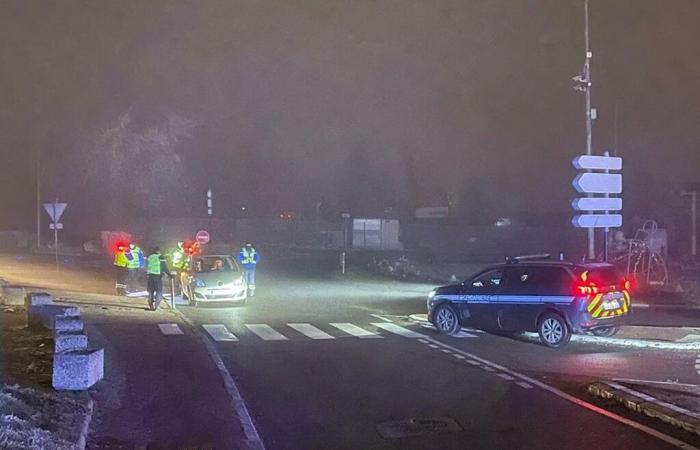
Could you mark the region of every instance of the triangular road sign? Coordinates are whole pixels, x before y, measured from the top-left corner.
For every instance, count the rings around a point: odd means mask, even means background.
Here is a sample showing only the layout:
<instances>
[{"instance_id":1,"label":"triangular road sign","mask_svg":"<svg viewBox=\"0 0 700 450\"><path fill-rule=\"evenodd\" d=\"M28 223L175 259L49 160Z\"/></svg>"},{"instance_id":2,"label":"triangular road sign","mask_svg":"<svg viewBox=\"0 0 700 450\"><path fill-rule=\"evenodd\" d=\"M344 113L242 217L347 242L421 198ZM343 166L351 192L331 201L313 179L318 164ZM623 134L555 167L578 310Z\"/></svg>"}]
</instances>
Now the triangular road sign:
<instances>
[{"instance_id":1,"label":"triangular road sign","mask_svg":"<svg viewBox=\"0 0 700 450\"><path fill-rule=\"evenodd\" d=\"M51 202L53 203L44 203L43 205L46 211L51 218L54 223L59 221L68 203Z\"/></svg>"}]
</instances>

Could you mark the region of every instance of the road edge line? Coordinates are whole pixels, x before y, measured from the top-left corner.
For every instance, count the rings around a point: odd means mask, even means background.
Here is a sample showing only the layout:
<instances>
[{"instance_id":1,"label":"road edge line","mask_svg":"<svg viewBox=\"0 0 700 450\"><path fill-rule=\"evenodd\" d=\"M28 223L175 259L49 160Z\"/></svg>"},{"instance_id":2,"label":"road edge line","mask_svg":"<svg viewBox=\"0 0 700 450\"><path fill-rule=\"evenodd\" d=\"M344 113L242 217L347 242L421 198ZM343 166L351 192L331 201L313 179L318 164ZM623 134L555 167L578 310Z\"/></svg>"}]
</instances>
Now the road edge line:
<instances>
[{"instance_id":1,"label":"road edge line","mask_svg":"<svg viewBox=\"0 0 700 450\"><path fill-rule=\"evenodd\" d=\"M218 352L212 340L203 333L181 312L176 309L174 312L192 329L193 333L201 339L205 345L207 351L215 364L224 383L225 388L231 398L233 406L243 430L246 438L248 447L257 450L265 450L265 447L250 414L243 398L236 384Z\"/></svg>"},{"instance_id":2,"label":"road edge line","mask_svg":"<svg viewBox=\"0 0 700 450\"><path fill-rule=\"evenodd\" d=\"M455 352L471 358L491 367L499 370L534 385L576 405L614 420L637 430L648 434L676 447L686 450L700 450L692 445L647 426L626 418L569 394L540 381L519 373L473 354L464 351L427 336L424 338L430 341L445 348L451 349Z\"/></svg>"}]
</instances>

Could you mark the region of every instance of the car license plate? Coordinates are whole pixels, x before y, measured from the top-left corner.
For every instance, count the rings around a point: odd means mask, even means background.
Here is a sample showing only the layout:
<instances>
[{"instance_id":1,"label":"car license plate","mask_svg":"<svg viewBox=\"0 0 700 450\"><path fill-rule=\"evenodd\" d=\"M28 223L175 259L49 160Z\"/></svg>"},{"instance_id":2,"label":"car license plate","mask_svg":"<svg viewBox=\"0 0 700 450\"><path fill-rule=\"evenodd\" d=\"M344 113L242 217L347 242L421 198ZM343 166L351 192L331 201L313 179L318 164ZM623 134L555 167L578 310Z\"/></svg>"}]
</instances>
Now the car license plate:
<instances>
[{"instance_id":1,"label":"car license plate","mask_svg":"<svg viewBox=\"0 0 700 450\"><path fill-rule=\"evenodd\" d=\"M618 300L608 300L603 302L603 309L606 310L614 310L620 308L620 304Z\"/></svg>"}]
</instances>

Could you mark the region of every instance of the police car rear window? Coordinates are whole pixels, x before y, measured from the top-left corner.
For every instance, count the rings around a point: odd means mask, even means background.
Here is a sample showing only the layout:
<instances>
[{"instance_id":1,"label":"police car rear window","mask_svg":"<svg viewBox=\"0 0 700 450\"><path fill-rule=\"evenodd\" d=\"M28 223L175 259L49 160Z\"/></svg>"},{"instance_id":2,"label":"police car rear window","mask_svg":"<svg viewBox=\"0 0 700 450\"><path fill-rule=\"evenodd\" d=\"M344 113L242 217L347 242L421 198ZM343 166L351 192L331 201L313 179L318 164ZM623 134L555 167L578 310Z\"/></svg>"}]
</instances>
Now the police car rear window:
<instances>
[{"instance_id":1,"label":"police car rear window","mask_svg":"<svg viewBox=\"0 0 700 450\"><path fill-rule=\"evenodd\" d=\"M621 283L622 279L620 275L614 267L607 267L603 268L580 268L577 272L577 276L580 280L592 282L596 284L605 286L608 285L617 285ZM582 280L582 276L588 279L586 280Z\"/></svg>"}]
</instances>

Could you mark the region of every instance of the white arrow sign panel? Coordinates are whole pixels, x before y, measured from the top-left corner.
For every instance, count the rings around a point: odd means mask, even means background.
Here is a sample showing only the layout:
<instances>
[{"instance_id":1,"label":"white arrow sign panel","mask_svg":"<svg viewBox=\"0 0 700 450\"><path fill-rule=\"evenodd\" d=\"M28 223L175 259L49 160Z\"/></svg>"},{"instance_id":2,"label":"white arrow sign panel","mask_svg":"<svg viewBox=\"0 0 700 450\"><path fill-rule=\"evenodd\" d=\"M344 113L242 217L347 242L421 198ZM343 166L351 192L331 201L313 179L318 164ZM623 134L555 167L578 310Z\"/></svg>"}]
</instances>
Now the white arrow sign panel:
<instances>
[{"instance_id":1,"label":"white arrow sign panel","mask_svg":"<svg viewBox=\"0 0 700 450\"><path fill-rule=\"evenodd\" d=\"M622 158L618 157L599 156L589 155L582 155L573 159L572 162L573 166L578 169L603 170L622 170Z\"/></svg>"},{"instance_id":2,"label":"white arrow sign panel","mask_svg":"<svg viewBox=\"0 0 700 450\"><path fill-rule=\"evenodd\" d=\"M53 222L58 222L60 219L68 203L61 203L55 202L53 203L44 203L43 205L46 211L51 218Z\"/></svg>"},{"instance_id":3,"label":"white arrow sign panel","mask_svg":"<svg viewBox=\"0 0 700 450\"><path fill-rule=\"evenodd\" d=\"M618 174L592 173L584 173L576 176L572 183L573 187L579 192L584 193L618 194L622 192L622 175Z\"/></svg>"},{"instance_id":4,"label":"white arrow sign panel","mask_svg":"<svg viewBox=\"0 0 700 450\"><path fill-rule=\"evenodd\" d=\"M622 209L622 198L606 198L604 197L600 198L592 197L590 198L580 198L574 199L571 203L574 210L583 211L618 211Z\"/></svg>"},{"instance_id":5,"label":"white arrow sign panel","mask_svg":"<svg viewBox=\"0 0 700 450\"><path fill-rule=\"evenodd\" d=\"M585 228L612 228L621 227L622 223L622 215L618 214L612 214L608 215L602 214L588 214L584 215L573 216L572 223L574 227Z\"/></svg>"}]
</instances>

